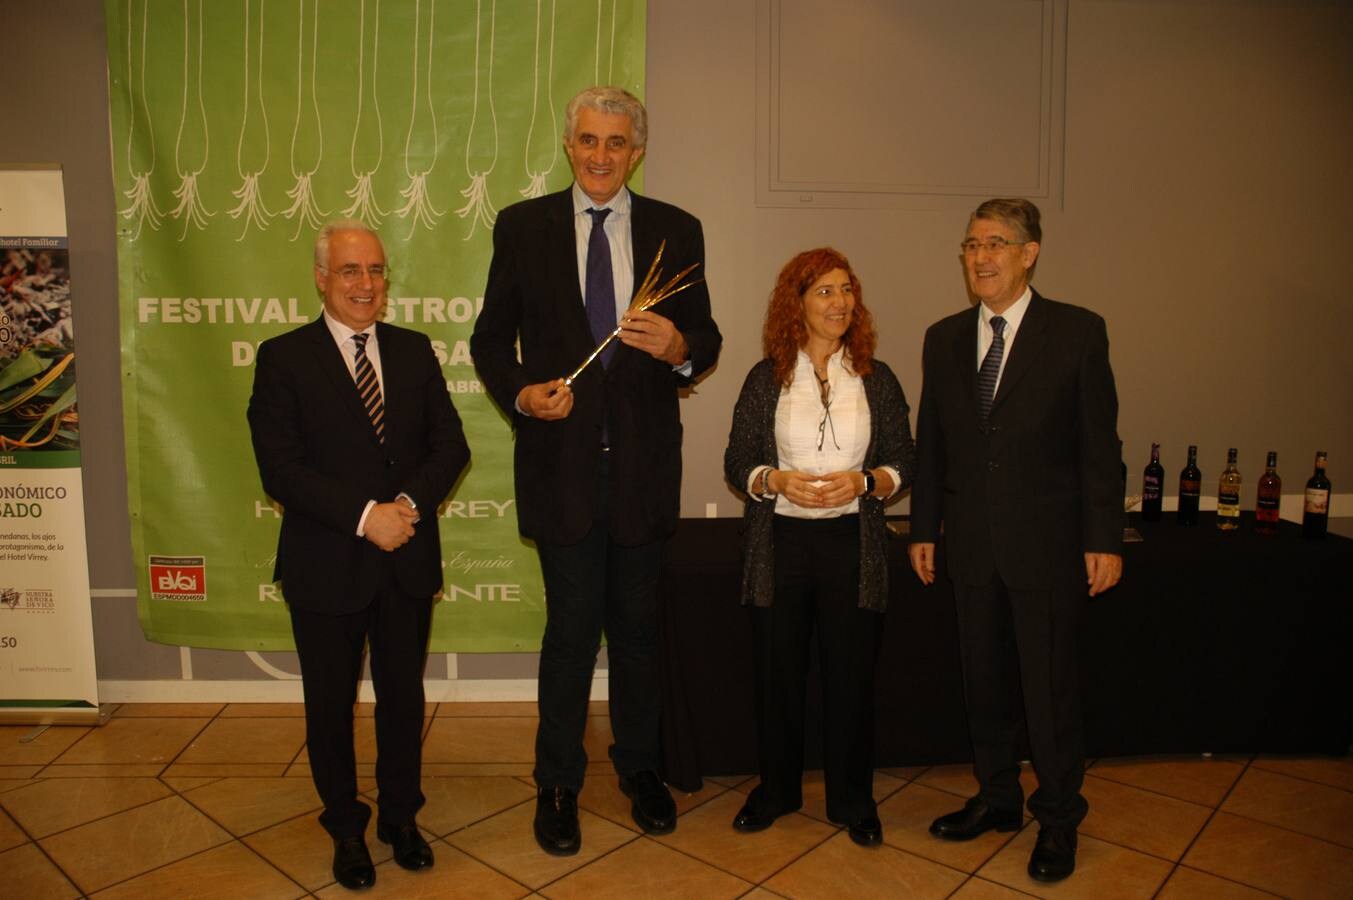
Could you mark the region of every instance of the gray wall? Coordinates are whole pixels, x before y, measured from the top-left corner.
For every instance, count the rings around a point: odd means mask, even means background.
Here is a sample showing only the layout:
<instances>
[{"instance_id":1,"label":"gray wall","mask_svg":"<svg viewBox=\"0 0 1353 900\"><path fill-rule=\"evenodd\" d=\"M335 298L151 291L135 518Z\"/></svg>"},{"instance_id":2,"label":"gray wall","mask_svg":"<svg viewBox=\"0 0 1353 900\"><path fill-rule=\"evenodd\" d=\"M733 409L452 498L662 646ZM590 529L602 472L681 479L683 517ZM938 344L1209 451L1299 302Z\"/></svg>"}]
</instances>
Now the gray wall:
<instances>
[{"instance_id":1,"label":"gray wall","mask_svg":"<svg viewBox=\"0 0 1353 900\"><path fill-rule=\"evenodd\" d=\"M757 358L764 301L779 266L798 249L832 243L851 257L881 329L880 356L894 365L913 403L920 394L920 340L926 325L966 304L956 246L980 190L1004 186L1034 195L1045 212L1045 240L1036 285L1047 295L1092 307L1108 320L1121 404L1119 425L1130 470L1140 471L1152 439L1164 443L1167 471L1178 471L1186 443L1198 443L1209 483L1228 445L1240 448L1249 504L1264 450L1278 450L1289 495L1304 485L1313 449L1329 449L1335 489L1353 479L1353 423L1346 398L1353 374L1342 322L1349 312L1345 210L1353 208L1353 54L1353 6L1345 2L1237 0L973 0L963 3L649 0L648 101L653 117L645 175L647 192L687 207L704 221L716 315L727 338L721 365L683 406L687 433L684 514L735 516L739 506L721 477L721 454L741 377ZM111 177L103 7L97 0L6 0L0 4L0 82L8 87L0 162L59 162L64 166L77 312L87 515L99 677L112 681L166 680L160 696L172 696L186 665L198 680L265 678L243 654L180 650L143 641L136 623L122 442L114 236L117 226ZM431 662L428 677L530 679L534 656L489 655ZM291 654L269 654L269 664L294 672Z\"/></svg>"}]
</instances>

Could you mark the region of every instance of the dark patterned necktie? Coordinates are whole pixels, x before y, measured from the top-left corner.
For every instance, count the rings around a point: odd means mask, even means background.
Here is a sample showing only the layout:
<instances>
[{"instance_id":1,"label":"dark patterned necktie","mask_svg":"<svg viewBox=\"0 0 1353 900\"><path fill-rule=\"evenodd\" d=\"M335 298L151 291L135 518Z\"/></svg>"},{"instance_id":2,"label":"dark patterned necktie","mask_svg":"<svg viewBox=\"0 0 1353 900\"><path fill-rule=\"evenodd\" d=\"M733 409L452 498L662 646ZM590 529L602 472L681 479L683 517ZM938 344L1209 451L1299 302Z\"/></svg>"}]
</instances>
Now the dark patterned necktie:
<instances>
[{"instance_id":1,"label":"dark patterned necktie","mask_svg":"<svg viewBox=\"0 0 1353 900\"><path fill-rule=\"evenodd\" d=\"M369 335L365 334L354 334L353 339L356 345L355 364L355 380L359 394L379 441L384 443L384 408L380 385L373 366L366 352L366 345Z\"/></svg>"},{"instance_id":2,"label":"dark patterned necktie","mask_svg":"<svg viewBox=\"0 0 1353 900\"><path fill-rule=\"evenodd\" d=\"M614 331L617 321L611 250L604 228L604 222L612 209L587 209L593 220L589 238L586 266L586 292L585 301L586 313L593 339L598 344ZM604 367L608 366L616 347L614 342L602 352L601 360Z\"/></svg>"},{"instance_id":3,"label":"dark patterned necktie","mask_svg":"<svg viewBox=\"0 0 1353 900\"><path fill-rule=\"evenodd\" d=\"M1004 332L1005 320L1000 316L995 316L989 321L993 331L993 340L982 362L978 372L978 386L981 417L983 422L987 420L992 406L1004 351Z\"/></svg>"}]
</instances>

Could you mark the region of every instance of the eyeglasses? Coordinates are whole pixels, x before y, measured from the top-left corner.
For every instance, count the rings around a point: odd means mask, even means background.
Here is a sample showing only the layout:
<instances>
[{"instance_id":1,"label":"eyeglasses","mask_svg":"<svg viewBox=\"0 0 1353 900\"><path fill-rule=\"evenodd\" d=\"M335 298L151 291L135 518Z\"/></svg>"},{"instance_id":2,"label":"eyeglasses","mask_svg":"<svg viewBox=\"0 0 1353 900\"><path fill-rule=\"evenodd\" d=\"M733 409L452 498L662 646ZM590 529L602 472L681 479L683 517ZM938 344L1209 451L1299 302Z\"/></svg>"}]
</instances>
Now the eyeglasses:
<instances>
[{"instance_id":1,"label":"eyeglasses","mask_svg":"<svg viewBox=\"0 0 1353 900\"><path fill-rule=\"evenodd\" d=\"M965 255L975 255L980 247L990 253L997 253L1011 246L1018 246L1030 243L1026 241L1011 241L999 236L994 236L980 241L974 238L969 238L960 243L960 247Z\"/></svg>"},{"instance_id":2,"label":"eyeglasses","mask_svg":"<svg viewBox=\"0 0 1353 900\"><path fill-rule=\"evenodd\" d=\"M834 430L834 423L830 415L831 397L830 381L819 378L820 397L823 407L822 416L818 425L819 439L817 449L821 452L824 448L827 431L829 427L833 443L837 450L841 449Z\"/></svg>"},{"instance_id":3,"label":"eyeglasses","mask_svg":"<svg viewBox=\"0 0 1353 900\"><path fill-rule=\"evenodd\" d=\"M359 264L351 263L342 266L335 270L321 267L322 271L331 274L336 274L346 282L355 282L362 278L364 272L373 282L385 280L389 277L390 269L386 264L374 264L364 267Z\"/></svg>"}]
</instances>

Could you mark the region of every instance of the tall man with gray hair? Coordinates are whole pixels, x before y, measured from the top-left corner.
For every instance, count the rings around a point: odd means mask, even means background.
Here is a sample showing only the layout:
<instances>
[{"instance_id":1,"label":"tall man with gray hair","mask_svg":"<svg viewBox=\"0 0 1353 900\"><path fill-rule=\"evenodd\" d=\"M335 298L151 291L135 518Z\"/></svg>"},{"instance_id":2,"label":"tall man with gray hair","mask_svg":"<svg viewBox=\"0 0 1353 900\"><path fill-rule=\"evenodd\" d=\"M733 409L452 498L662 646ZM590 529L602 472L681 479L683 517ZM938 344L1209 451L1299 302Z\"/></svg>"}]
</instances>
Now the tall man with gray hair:
<instances>
[{"instance_id":1,"label":"tall man with gray hair","mask_svg":"<svg viewBox=\"0 0 1353 900\"><path fill-rule=\"evenodd\" d=\"M287 603L302 675L306 720L306 746L313 779L324 807L319 820L334 841L333 875L346 889L368 888L377 877L364 838L371 810L358 798L352 716L366 644L376 699L377 838L392 845L396 863L413 871L433 865L433 854L414 821L425 800L420 788L423 674L434 596L443 583L437 509L470 459L469 449L428 336L382 322L390 274L380 237L360 221L342 220L323 226L316 240L313 275L324 309L315 321L261 343L247 415L263 489L284 507L274 573Z\"/></svg>"},{"instance_id":2,"label":"tall man with gray hair","mask_svg":"<svg viewBox=\"0 0 1353 900\"><path fill-rule=\"evenodd\" d=\"M1121 577L1122 502L1121 445L1116 432L1117 402L1104 319L1089 310L1044 298L1029 285L1042 246L1040 212L1028 199L994 199L981 204L971 216L961 247L971 307L928 328L923 350L923 384L917 427L918 470L913 486L910 561L925 585L935 581L935 546L942 528L957 608L964 687L979 792L960 810L936 819L929 831L942 840L969 840L989 830L1014 831L1023 824L1020 762L1026 737L1039 785L1027 804L1041 827L1027 870L1036 881L1060 881L1074 870L1078 827L1089 807L1081 792L1084 766L1075 641L1086 598L1110 589Z\"/></svg>"},{"instance_id":3,"label":"tall man with gray hair","mask_svg":"<svg viewBox=\"0 0 1353 900\"><path fill-rule=\"evenodd\" d=\"M673 206L632 193L624 184L645 153L647 114L638 99L618 87L592 87L577 94L567 106L564 145L576 180L570 188L503 209L494 228L494 254L470 350L486 387L515 430L515 487L520 532L537 544L545 584L547 617L539 667L539 722L534 775L539 792L533 831L542 849L554 855L574 855L581 845L576 803L586 770L583 736L590 688L601 636L607 636L613 761L636 823L648 833L668 833L676 826L676 807L662 779L659 740L660 692L657 668L657 598L662 543L678 524L681 466L680 391L713 366L722 342L703 282L649 311L628 311L630 300L664 239L663 269L669 275L705 259L700 221ZM563 380L618 323L621 337L569 386Z\"/></svg>"}]
</instances>

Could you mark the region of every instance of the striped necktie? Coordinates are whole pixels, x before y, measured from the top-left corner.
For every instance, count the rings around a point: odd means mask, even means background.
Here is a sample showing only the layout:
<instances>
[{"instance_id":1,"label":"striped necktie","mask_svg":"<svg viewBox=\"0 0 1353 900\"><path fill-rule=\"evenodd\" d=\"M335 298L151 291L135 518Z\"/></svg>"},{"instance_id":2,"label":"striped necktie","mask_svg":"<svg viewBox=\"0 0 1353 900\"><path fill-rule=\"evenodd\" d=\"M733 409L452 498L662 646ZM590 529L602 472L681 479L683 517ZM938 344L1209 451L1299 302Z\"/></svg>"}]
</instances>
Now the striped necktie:
<instances>
[{"instance_id":1,"label":"striped necktie","mask_svg":"<svg viewBox=\"0 0 1353 900\"><path fill-rule=\"evenodd\" d=\"M359 394L379 441L384 443L384 408L380 385L373 366L366 352L366 345L369 335L360 333L352 335L356 346L355 361L355 380Z\"/></svg>"},{"instance_id":2,"label":"striped necktie","mask_svg":"<svg viewBox=\"0 0 1353 900\"><path fill-rule=\"evenodd\" d=\"M992 406L1004 352L1004 333L1005 320L1000 316L994 316L990 321L993 333L993 340L982 362L978 372L978 384L981 419L986 422Z\"/></svg>"}]
</instances>

